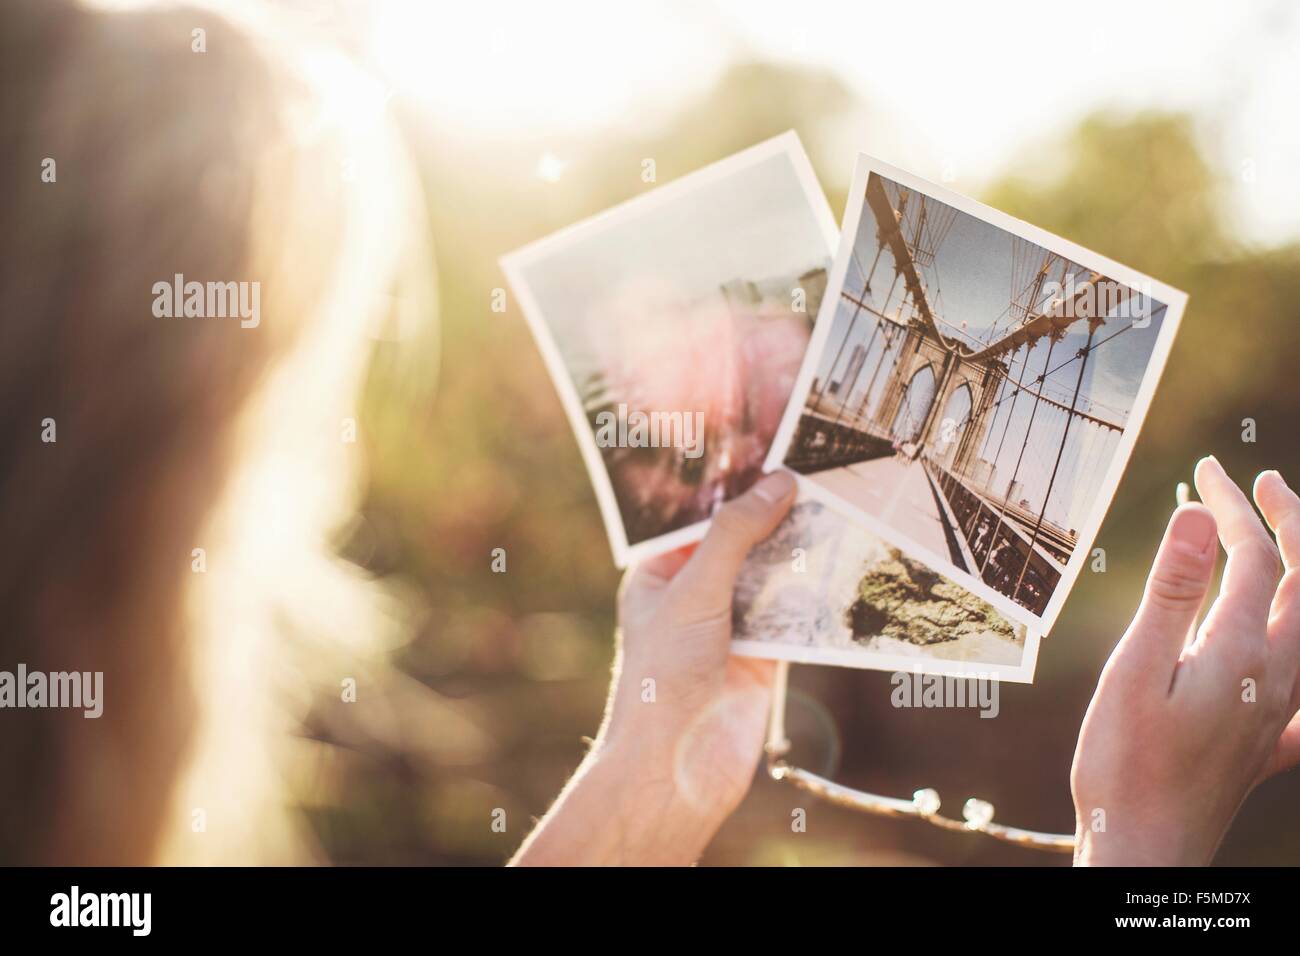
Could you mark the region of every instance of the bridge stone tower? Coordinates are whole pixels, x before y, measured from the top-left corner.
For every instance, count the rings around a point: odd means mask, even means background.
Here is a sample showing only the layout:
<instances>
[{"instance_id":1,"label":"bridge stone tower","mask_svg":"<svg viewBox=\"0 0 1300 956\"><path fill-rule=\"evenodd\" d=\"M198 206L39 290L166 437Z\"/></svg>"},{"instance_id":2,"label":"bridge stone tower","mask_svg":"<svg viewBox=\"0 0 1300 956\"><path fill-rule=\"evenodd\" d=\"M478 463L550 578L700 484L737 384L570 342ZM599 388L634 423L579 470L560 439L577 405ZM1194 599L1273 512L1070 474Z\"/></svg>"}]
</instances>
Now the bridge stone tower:
<instances>
[{"instance_id":1,"label":"bridge stone tower","mask_svg":"<svg viewBox=\"0 0 1300 956\"><path fill-rule=\"evenodd\" d=\"M998 391L998 370L1006 371L1005 363L995 359L972 362L946 348L930 334L924 324L914 319L905 328L897 353L897 360L886 383L873 424L880 434L890 434L900 410L914 382L920 383L928 369L930 377L925 386L933 385L932 396L913 435L895 435L895 438L919 442L931 457L938 460L950 459L950 469L958 475L968 475L989 428ZM968 392L969 406L953 409L954 421L946 428L944 424L950 403L963 388Z\"/></svg>"}]
</instances>

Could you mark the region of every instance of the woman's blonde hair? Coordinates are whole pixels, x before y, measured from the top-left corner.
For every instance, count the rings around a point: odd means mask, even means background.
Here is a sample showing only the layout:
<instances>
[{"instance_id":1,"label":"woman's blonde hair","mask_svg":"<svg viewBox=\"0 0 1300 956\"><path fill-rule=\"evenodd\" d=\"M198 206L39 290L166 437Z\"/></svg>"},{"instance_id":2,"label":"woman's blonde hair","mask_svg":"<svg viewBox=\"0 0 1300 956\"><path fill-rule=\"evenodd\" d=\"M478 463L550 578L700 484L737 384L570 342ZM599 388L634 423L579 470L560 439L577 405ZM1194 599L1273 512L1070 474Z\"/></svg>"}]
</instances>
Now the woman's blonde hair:
<instances>
[{"instance_id":1,"label":"woman's blonde hair","mask_svg":"<svg viewBox=\"0 0 1300 956\"><path fill-rule=\"evenodd\" d=\"M0 263L5 309L0 352L4 469L0 668L22 662L29 670L103 672L103 717L86 720L79 711L12 711L0 715L0 859L56 863L289 862L313 853L291 810L284 779L299 780L311 746L294 735L314 691L359 680L381 657L388 614L361 574L335 558L329 540L358 484L365 428L357 402L373 338L427 318L433 299L422 199L376 85L338 56L291 38L265 16L237 21L198 7L104 12L49 2L18 6L4 16L7 116L20 118L3 162L14 199ZM157 314L158 288L182 282L249 284L260 296L260 320Z\"/></svg>"}]
</instances>

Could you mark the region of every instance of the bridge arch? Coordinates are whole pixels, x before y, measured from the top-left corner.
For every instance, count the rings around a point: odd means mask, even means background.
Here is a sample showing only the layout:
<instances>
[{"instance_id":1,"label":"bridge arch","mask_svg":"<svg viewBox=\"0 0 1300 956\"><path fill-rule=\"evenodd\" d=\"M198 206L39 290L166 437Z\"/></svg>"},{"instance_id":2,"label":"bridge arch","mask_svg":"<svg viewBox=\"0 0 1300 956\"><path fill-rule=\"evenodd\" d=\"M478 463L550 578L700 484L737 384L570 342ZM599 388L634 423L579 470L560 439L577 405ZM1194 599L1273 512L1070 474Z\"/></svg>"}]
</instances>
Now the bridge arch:
<instances>
[{"instance_id":1,"label":"bridge arch","mask_svg":"<svg viewBox=\"0 0 1300 956\"><path fill-rule=\"evenodd\" d=\"M948 392L947 399L940 413L932 432L931 444L939 461L946 467L952 467L968 427L971 422L974 409L974 391L969 381L962 377Z\"/></svg>"},{"instance_id":2,"label":"bridge arch","mask_svg":"<svg viewBox=\"0 0 1300 956\"><path fill-rule=\"evenodd\" d=\"M919 439L935 399L937 382L933 364L927 363L916 370L908 381L904 389L891 425L891 436L896 440L902 442L913 442Z\"/></svg>"}]
</instances>

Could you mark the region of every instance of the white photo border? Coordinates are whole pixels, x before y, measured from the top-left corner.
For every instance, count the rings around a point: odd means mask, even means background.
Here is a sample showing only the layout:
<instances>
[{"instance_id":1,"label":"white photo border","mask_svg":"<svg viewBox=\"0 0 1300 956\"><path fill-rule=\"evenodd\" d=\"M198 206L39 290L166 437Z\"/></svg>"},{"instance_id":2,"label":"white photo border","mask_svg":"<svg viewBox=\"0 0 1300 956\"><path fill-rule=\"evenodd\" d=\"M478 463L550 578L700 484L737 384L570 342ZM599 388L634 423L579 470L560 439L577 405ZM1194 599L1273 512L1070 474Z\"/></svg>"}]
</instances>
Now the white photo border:
<instances>
[{"instance_id":1,"label":"white photo border","mask_svg":"<svg viewBox=\"0 0 1300 956\"><path fill-rule=\"evenodd\" d=\"M1041 632L1036 626L1010 618L1010 623L1023 628L1023 648L1020 661L1016 664L953 660L936 656L892 654L865 648L821 648L807 645L733 638L730 651L738 656L782 660L800 664L827 665L859 669L972 678L987 678L1014 683L1032 684L1034 678L1039 651ZM874 530L861 521L857 513L845 514L839 503L808 494L812 484L793 472L799 486L795 507L803 500L815 500L825 505L831 512L850 524L857 523L864 533L875 534ZM945 572L930 566L933 570L969 591L965 586Z\"/></svg>"},{"instance_id":2,"label":"white photo border","mask_svg":"<svg viewBox=\"0 0 1300 956\"><path fill-rule=\"evenodd\" d=\"M1128 286L1142 290L1167 307L1131 411L1090 512L1077 537L1076 546L1041 616L1012 601L977 577L955 567L949 557L937 555L905 537L899 531L802 475L796 475L803 491L841 511L847 510L880 537L986 601L1010 620L1027 625L1028 631L1047 637L1089 555L1147 415L1187 302L1187 294L1061 237L863 153L858 155L836 256L803 364L763 469L781 469L832 326L857 236L869 177L873 173L946 204Z\"/></svg>"},{"instance_id":3,"label":"white photo border","mask_svg":"<svg viewBox=\"0 0 1300 956\"><path fill-rule=\"evenodd\" d=\"M518 301L561 400L593 486L616 565L621 568L700 540L709 529L709 519L630 545L611 480L589 424L579 394L543 312L524 275L525 269L574 243L620 225L656 207L723 180L734 173L783 154L788 157L826 241L826 257L832 260L840 237L835 218L796 131L790 130L618 205L500 257L498 263Z\"/></svg>"},{"instance_id":4,"label":"white photo border","mask_svg":"<svg viewBox=\"0 0 1300 956\"><path fill-rule=\"evenodd\" d=\"M847 667L857 669L970 678L988 678L1011 683L1033 684L1041 638L1036 630L1026 625L1020 625L1025 627L1024 647L1021 662L1015 665L951 660L941 658L891 654L866 650L819 648L773 642L736 639L731 642L731 653L738 656L779 660L800 664Z\"/></svg>"}]
</instances>

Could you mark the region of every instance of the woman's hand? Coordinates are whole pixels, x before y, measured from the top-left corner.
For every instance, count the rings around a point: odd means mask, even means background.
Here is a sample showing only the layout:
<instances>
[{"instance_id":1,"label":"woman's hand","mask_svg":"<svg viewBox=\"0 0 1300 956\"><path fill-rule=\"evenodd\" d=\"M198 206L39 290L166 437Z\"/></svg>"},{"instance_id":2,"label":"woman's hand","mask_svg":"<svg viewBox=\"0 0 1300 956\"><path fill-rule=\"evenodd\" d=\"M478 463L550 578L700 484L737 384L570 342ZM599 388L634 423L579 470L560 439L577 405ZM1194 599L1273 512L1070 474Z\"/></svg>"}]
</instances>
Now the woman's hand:
<instances>
[{"instance_id":1,"label":"woman's hand","mask_svg":"<svg viewBox=\"0 0 1300 956\"><path fill-rule=\"evenodd\" d=\"M1253 496L1277 539L1276 544L1247 499L1214 458L1199 462L1194 480L1203 502L1180 506L1171 519L1136 616L1105 667L1082 726L1071 775L1077 822L1076 863L1097 865L1160 864L1207 865L1246 795L1265 776L1300 762L1300 682L1300 500L1275 471L1260 474ZM1198 632L1194 627L1217 562L1216 534L1228 556L1218 596Z\"/></svg>"},{"instance_id":2,"label":"woman's hand","mask_svg":"<svg viewBox=\"0 0 1300 956\"><path fill-rule=\"evenodd\" d=\"M619 599L620 639L606 720L587 759L514 859L519 864L620 864L665 865L693 863L748 790L761 754L775 666L771 661L730 657L732 594L738 572L751 548L774 531L794 500L795 482L790 474L778 471L720 509L705 539L696 547L664 555L628 572Z\"/></svg>"}]
</instances>

